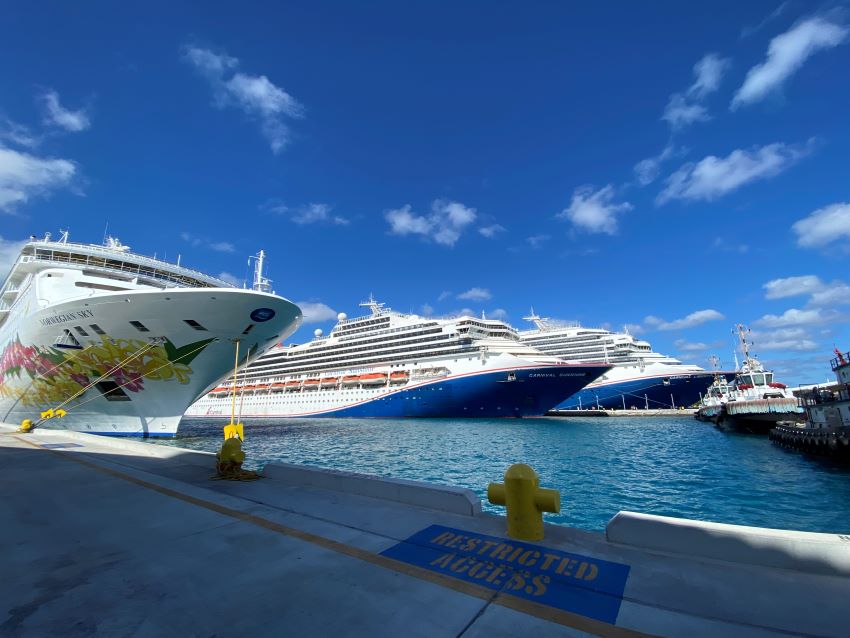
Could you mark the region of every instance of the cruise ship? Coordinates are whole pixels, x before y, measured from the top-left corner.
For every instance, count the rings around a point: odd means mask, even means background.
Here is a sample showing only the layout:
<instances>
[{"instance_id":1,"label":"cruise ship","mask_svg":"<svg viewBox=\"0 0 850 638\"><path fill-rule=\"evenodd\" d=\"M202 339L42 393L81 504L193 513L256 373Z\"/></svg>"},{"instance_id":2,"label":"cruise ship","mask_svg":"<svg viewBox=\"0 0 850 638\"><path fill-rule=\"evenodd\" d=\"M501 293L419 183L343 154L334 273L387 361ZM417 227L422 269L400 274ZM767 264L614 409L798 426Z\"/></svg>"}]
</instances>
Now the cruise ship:
<instances>
[{"instance_id":1,"label":"cruise ship","mask_svg":"<svg viewBox=\"0 0 850 638\"><path fill-rule=\"evenodd\" d=\"M305 344L276 347L200 400L187 411L186 417L227 416L235 402L240 418L331 417L517 417L540 416L612 368L606 363L568 363L523 344L514 329L500 321L467 316L451 319L439 319L395 312L371 298L359 306L368 308L370 313L353 319L340 312L337 324L326 337L316 329L315 338Z\"/></svg>"},{"instance_id":2,"label":"cruise ship","mask_svg":"<svg viewBox=\"0 0 850 638\"><path fill-rule=\"evenodd\" d=\"M157 259L135 254L118 240L109 237L103 246L70 242L65 231L57 242L47 236L26 242L0 290L0 422L32 421L37 427L60 428L97 434L152 437L174 435L186 407L233 372L239 347L239 361L253 360L294 332L302 320L299 307L270 292L270 282L262 274L264 253L260 253L255 273L255 290L242 290L214 277Z\"/></svg>"},{"instance_id":3,"label":"cruise ship","mask_svg":"<svg viewBox=\"0 0 850 638\"><path fill-rule=\"evenodd\" d=\"M534 324L536 328L518 332L523 343L571 363L582 362L604 363L614 367L579 392L559 404L556 409L641 409L686 407L698 402L714 379L714 373L692 364L686 364L674 358L654 352L650 344L629 334L560 323L536 315L532 309L531 314L523 319Z\"/></svg>"}]
</instances>

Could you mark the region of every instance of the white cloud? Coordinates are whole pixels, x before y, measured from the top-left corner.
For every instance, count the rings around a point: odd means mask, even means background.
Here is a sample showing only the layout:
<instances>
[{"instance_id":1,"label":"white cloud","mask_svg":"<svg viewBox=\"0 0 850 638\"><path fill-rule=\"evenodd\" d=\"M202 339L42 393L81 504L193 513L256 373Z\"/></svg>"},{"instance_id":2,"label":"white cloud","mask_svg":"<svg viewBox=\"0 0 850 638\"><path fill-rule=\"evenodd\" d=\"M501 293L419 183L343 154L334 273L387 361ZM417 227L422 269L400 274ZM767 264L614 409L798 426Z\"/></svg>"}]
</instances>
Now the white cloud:
<instances>
[{"instance_id":1,"label":"white cloud","mask_svg":"<svg viewBox=\"0 0 850 638\"><path fill-rule=\"evenodd\" d=\"M679 339L674 342L676 347L682 352L701 352L706 351L709 347L708 345L702 342L689 342L683 339Z\"/></svg>"},{"instance_id":2,"label":"white cloud","mask_svg":"<svg viewBox=\"0 0 850 638\"><path fill-rule=\"evenodd\" d=\"M706 108L702 105L697 103L689 102L683 95L676 93L671 96L665 109L662 119L668 122L668 123L673 130L679 130L695 122L706 121L710 119Z\"/></svg>"},{"instance_id":3,"label":"white cloud","mask_svg":"<svg viewBox=\"0 0 850 638\"><path fill-rule=\"evenodd\" d=\"M626 332L632 335L638 335L642 334L646 332L645 328L640 324L636 324L626 323L623 327Z\"/></svg>"},{"instance_id":4,"label":"white cloud","mask_svg":"<svg viewBox=\"0 0 850 638\"><path fill-rule=\"evenodd\" d=\"M795 340L771 340L761 341L756 344L757 349L762 350L811 351L818 349L819 347L815 342L809 339Z\"/></svg>"},{"instance_id":5,"label":"white cloud","mask_svg":"<svg viewBox=\"0 0 850 638\"><path fill-rule=\"evenodd\" d=\"M90 121L89 117L84 109L74 111L66 109L60 104L58 93L52 90L48 90L41 97L45 111L45 122L46 124L58 127L70 132L80 132L90 127Z\"/></svg>"},{"instance_id":6,"label":"white cloud","mask_svg":"<svg viewBox=\"0 0 850 638\"><path fill-rule=\"evenodd\" d=\"M242 287L244 282L231 273L225 271L218 274L218 278L237 287Z\"/></svg>"},{"instance_id":7,"label":"white cloud","mask_svg":"<svg viewBox=\"0 0 850 638\"><path fill-rule=\"evenodd\" d=\"M838 305L846 305L850 304L850 286L842 282L835 282L822 290L813 293L809 300L808 305L816 307L832 307Z\"/></svg>"},{"instance_id":8,"label":"white cloud","mask_svg":"<svg viewBox=\"0 0 850 638\"><path fill-rule=\"evenodd\" d=\"M556 216L570 220L577 227L591 233L599 233L616 234L618 228L616 215L621 212L630 211L633 207L629 202L616 203L612 202L615 196L613 186L609 184L603 188L594 192L593 187L588 185L577 188L573 194L570 206Z\"/></svg>"},{"instance_id":9,"label":"white cloud","mask_svg":"<svg viewBox=\"0 0 850 638\"><path fill-rule=\"evenodd\" d=\"M426 303L422 305L420 309L420 313L424 316L429 317L433 315L434 309L432 306Z\"/></svg>"},{"instance_id":10,"label":"white cloud","mask_svg":"<svg viewBox=\"0 0 850 638\"><path fill-rule=\"evenodd\" d=\"M197 71L209 81L214 91L215 103L220 109L229 106L236 107L248 116L259 121L262 133L268 141L273 153L277 154L283 150L289 141L289 129L286 123L287 118L296 119L304 116L304 108L294 97L273 83L264 75L254 76L235 71L239 64L239 59L198 47L186 46L183 51L183 58L195 67Z\"/></svg>"},{"instance_id":11,"label":"white cloud","mask_svg":"<svg viewBox=\"0 0 850 638\"><path fill-rule=\"evenodd\" d=\"M451 291L442 291L438 297L438 302L441 302L447 299L452 296L452 295Z\"/></svg>"},{"instance_id":12,"label":"white cloud","mask_svg":"<svg viewBox=\"0 0 850 638\"><path fill-rule=\"evenodd\" d=\"M694 327L710 321L721 320L725 319L724 315L717 311L712 309L705 309L691 313L683 318L668 322L660 318L652 316L647 316L644 321L645 324L652 326L659 330L666 331L684 329Z\"/></svg>"},{"instance_id":13,"label":"white cloud","mask_svg":"<svg viewBox=\"0 0 850 638\"><path fill-rule=\"evenodd\" d=\"M226 242L217 242L209 244L209 248L215 251L229 253L235 252L235 248L232 243Z\"/></svg>"},{"instance_id":14,"label":"white cloud","mask_svg":"<svg viewBox=\"0 0 850 638\"><path fill-rule=\"evenodd\" d=\"M710 201L727 194L751 182L773 177L785 171L810 152L815 143L812 139L805 145L788 145L781 143L775 143L761 147L756 147L749 151L737 149L724 158L711 155L696 163L689 163L682 166L665 181L665 187L655 200L660 205L674 199Z\"/></svg>"},{"instance_id":15,"label":"white cloud","mask_svg":"<svg viewBox=\"0 0 850 638\"><path fill-rule=\"evenodd\" d=\"M706 121L710 119L707 109L700 102L710 94L717 90L725 73L730 65L730 61L713 53L708 53L693 66L695 80L685 93L675 93L671 95L662 117L670 126L674 130L679 130L695 122Z\"/></svg>"},{"instance_id":16,"label":"white cloud","mask_svg":"<svg viewBox=\"0 0 850 638\"><path fill-rule=\"evenodd\" d=\"M483 301L491 299L492 295L488 289L473 287L467 291L457 295L457 299L475 301Z\"/></svg>"},{"instance_id":17,"label":"white cloud","mask_svg":"<svg viewBox=\"0 0 850 638\"><path fill-rule=\"evenodd\" d=\"M546 234L539 234L532 236L528 237L524 240L534 249L537 249L545 242L552 238L551 236Z\"/></svg>"},{"instance_id":18,"label":"white cloud","mask_svg":"<svg viewBox=\"0 0 850 638\"><path fill-rule=\"evenodd\" d=\"M338 225L347 225L351 222L343 217L331 214L333 206L327 204L315 203L311 203L307 205L291 208L278 200L270 200L260 208L263 210L286 216L293 222L300 225L304 225L316 223L328 223Z\"/></svg>"},{"instance_id":19,"label":"white cloud","mask_svg":"<svg viewBox=\"0 0 850 638\"><path fill-rule=\"evenodd\" d=\"M502 321L506 321L508 318L508 314L506 310L501 308L497 308L485 313L488 318Z\"/></svg>"},{"instance_id":20,"label":"white cloud","mask_svg":"<svg viewBox=\"0 0 850 638\"><path fill-rule=\"evenodd\" d=\"M18 204L25 203L33 196L46 195L52 190L70 186L76 172L76 164L69 160L37 157L27 153L17 151L0 146L0 211L12 212Z\"/></svg>"},{"instance_id":21,"label":"white cloud","mask_svg":"<svg viewBox=\"0 0 850 638\"><path fill-rule=\"evenodd\" d=\"M735 240L731 240L721 237L716 237L712 243L712 247L718 250L726 252L736 252L740 254L745 254L749 252L750 246L747 244L739 243Z\"/></svg>"},{"instance_id":22,"label":"white cloud","mask_svg":"<svg viewBox=\"0 0 850 638\"><path fill-rule=\"evenodd\" d=\"M668 144L659 154L642 160L635 165L633 169L638 182L641 186L645 186L651 183L657 178L660 173L662 163L673 156L675 152L673 144Z\"/></svg>"},{"instance_id":23,"label":"white cloud","mask_svg":"<svg viewBox=\"0 0 850 638\"><path fill-rule=\"evenodd\" d=\"M34 148L40 144L41 138L32 133L27 126L5 119L0 127L0 141L4 140L16 145L30 148Z\"/></svg>"},{"instance_id":24,"label":"white cloud","mask_svg":"<svg viewBox=\"0 0 850 638\"><path fill-rule=\"evenodd\" d=\"M798 23L788 31L773 38L769 45L766 60L750 69L743 84L736 93L730 107L733 111L740 106L758 102L774 91L779 89L788 78L801 68L806 60L819 51L835 47L844 42L850 32L847 27L819 16L815 16Z\"/></svg>"},{"instance_id":25,"label":"white cloud","mask_svg":"<svg viewBox=\"0 0 850 638\"><path fill-rule=\"evenodd\" d=\"M757 25L753 27L746 27L742 28L740 36L742 39L750 36L761 30L765 26L773 20L779 17L791 3L790 0L785 0L764 19Z\"/></svg>"},{"instance_id":26,"label":"white cloud","mask_svg":"<svg viewBox=\"0 0 850 638\"><path fill-rule=\"evenodd\" d=\"M807 217L796 222L792 226L793 232L797 234L797 244L803 247L811 247L822 246L850 237L850 203L840 202L814 211Z\"/></svg>"},{"instance_id":27,"label":"white cloud","mask_svg":"<svg viewBox=\"0 0 850 638\"><path fill-rule=\"evenodd\" d=\"M16 260L26 240L17 241L15 240L8 240L0 236L0 282L4 281L9 271Z\"/></svg>"},{"instance_id":28,"label":"white cloud","mask_svg":"<svg viewBox=\"0 0 850 638\"><path fill-rule=\"evenodd\" d=\"M775 279L770 281L762 286L766 290L765 299L777 299L801 295L807 295L822 289L825 285L817 276L807 275Z\"/></svg>"},{"instance_id":29,"label":"white cloud","mask_svg":"<svg viewBox=\"0 0 850 638\"><path fill-rule=\"evenodd\" d=\"M337 312L325 304L318 302L299 301L295 304L301 309L303 317L303 324L316 323L333 320L337 318Z\"/></svg>"},{"instance_id":30,"label":"white cloud","mask_svg":"<svg viewBox=\"0 0 850 638\"><path fill-rule=\"evenodd\" d=\"M389 233L399 235L417 234L429 238L439 244L451 247L458 241L464 229L476 220L476 210L457 202L438 199L433 202L431 213L427 216L418 215L413 212L410 205L406 205L401 208L386 211L384 215L391 228Z\"/></svg>"},{"instance_id":31,"label":"white cloud","mask_svg":"<svg viewBox=\"0 0 850 638\"><path fill-rule=\"evenodd\" d=\"M705 97L719 88L723 76L730 66L730 59L722 58L715 54L711 53L705 55L701 60L696 63L693 70L696 77L695 81L688 90L688 95L700 99Z\"/></svg>"},{"instance_id":32,"label":"white cloud","mask_svg":"<svg viewBox=\"0 0 850 638\"><path fill-rule=\"evenodd\" d=\"M756 325L768 328L777 328L789 326L808 325L812 325L821 323L828 319L817 309L800 310L800 309L791 308L781 315L767 314L755 322Z\"/></svg>"},{"instance_id":33,"label":"white cloud","mask_svg":"<svg viewBox=\"0 0 850 638\"><path fill-rule=\"evenodd\" d=\"M493 238L498 234L507 230L502 225L498 224L494 224L479 228L478 230L480 234L487 238Z\"/></svg>"}]
</instances>

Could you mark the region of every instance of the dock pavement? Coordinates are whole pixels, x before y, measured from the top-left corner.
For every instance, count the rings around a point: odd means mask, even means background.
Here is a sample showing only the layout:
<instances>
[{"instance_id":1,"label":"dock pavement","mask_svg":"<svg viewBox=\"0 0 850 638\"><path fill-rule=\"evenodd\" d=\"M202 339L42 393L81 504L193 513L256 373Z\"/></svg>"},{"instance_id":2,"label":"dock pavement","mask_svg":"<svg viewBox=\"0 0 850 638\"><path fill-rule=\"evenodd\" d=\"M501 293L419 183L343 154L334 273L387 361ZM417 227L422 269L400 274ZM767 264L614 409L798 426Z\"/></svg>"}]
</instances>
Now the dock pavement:
<instances>
[{"instance_id":1,"label":"dock pavement","mask_svg":"<svg viewBox=\"0 0 850 638\"><path fill-rule=\"evenodd\" d=\"M212 480L214 460L211 454L139 442L45 429L18 435L12 426L0 426L3 514L0 530L0 636L384 636L427 637L606 636L846 636L850 590L850 537L741 527L619 512L602 534L547 524L543 542L525 543L506 537L504 517L481 512L481 503L470 490L293 465L268 464L260 481L246 482ZM562 493L563 509L569 511L570 495Z\"/></svg>"}]
</instances>

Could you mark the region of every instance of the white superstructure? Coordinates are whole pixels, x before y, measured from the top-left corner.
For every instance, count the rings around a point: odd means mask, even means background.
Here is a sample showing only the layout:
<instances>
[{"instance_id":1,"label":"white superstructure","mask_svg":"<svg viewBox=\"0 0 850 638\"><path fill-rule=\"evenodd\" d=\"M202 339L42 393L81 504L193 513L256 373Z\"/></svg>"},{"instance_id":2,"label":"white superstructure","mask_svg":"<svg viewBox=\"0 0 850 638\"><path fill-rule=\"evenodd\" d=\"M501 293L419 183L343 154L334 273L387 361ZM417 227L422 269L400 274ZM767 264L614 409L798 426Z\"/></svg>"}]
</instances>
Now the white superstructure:
<instances>
[{"instance_id":1,"label":"white superstructure","mask_svg":"<svg viewBox=\"0 0 850 638\"><path fill-rule=\"evenodd\" d=\"M237 340L241 350L240 360L252 360L292 333L300 323L301 311L292 303L272 293L237 289L221 280L175 264L133 253L117 239L109 238L103 246L72 243L64 231L59 241L32 238L24 246L0 290L0 422L38 421L42 411L61 407L68 414L43 425L103 434L153 436L172 436L186 407L233 370Z\"/></svg>"},{"instance_id":2,"label":"white superstructure","mask_svg":"<svg viewBox=\"0 0 850 638\"><path fill-rule=\"evenodd\" d=\"M369 315L350 319L342 312L334 329L325 337L319 329L310 343L276 348L247 367L235 383L241 417L354 416L519 416L540 415L606 371L606 364L568 364L521 343L515 330L503 322L467 316L451 319L438 319L394 312L372 298L360 305L370 309ZM230 380L194 404L186 416L228 415L233 395Z\"/></svg>"},{"instance_id":3,"label":"white superstructure","mask_svg":"<svg viewBox=\"0 0 850 638\"><path fill-rule=\"evenodd\" d=\"M700 394L712 381L711 373L696 365L684 363L675 358L653 351L650 343L625 332L616 332L599 328L589 328L573 323L568 324L537 316L532 308L531 314L524 319L534 324L536 328L519 332L519 337L523 343L569 362L592 362L612 365L612 369L559 407L564 409L602 407L609 408L644 407L649 408L686 406L699 400Z\"/></svg>"}]
</instances>

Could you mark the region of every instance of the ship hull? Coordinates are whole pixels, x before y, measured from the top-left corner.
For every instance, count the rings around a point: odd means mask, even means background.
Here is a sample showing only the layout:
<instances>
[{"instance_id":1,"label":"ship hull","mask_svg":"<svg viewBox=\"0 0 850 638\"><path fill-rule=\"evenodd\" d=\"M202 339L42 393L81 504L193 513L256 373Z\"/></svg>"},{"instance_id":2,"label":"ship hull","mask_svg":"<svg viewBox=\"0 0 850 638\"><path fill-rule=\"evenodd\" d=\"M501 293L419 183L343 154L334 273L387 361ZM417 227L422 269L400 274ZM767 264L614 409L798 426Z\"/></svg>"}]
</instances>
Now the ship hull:
<instances>
[{"instance_id":1,"label":"ship hull","mask_svg":"<svg viewBox=\"0 0 850 638\"><path fill-rule=\"evenodd\" d=\"M643 409L687 407L699 401L714 378L714 374L709 372L702 373L696 372L674 375L669 372L636 377L618 378L618 368L614 368L611 372L606 374L609 380L592 383L557 406L558 410L581 409Z\"/></svg>"},{"instance_id":2,"label":"ship hull","mask_svg":"<svg viewBox=\"0 0 850 638\"><path fill-rule=\"evenodd\" d=\"M301 316L297 306L277 296L242 290L206 288L132 291L96 295L41 308L33 291L26 291L16 303L0 332L0 421L18 423L27 418L37 423L43 411L60 407L68 413L64 417L49 419L38 427L118 436L173 437L186 407L233 371L236 339L240 341L242 362L248 353L252 360L294 331ZM194 327L185 320L194 320L201 328ZM258 313L259 308L275 311ZM142 325L144 332L130 321Z\"/></svg>"},{"instance_id":3,"label":"ship hull","mask_svg":"<svg viewBox=\"0 0 850 638\"><path fill-rule=\"evenodd\" d=\"M387 385L377 388L333 389L304 392L271 392L239 397L236 404L242 418L354 417L481 418L542 416L559 402L605 372L606 366L561 365L551 366L528 365L502 356L496 366L474 371L458 370L442 379L409 384L400 388L394 385ZM195 403L187 412L186 418L230 417L232 397L213 397L207 396Z\"/></svg>"}]
</instances>

